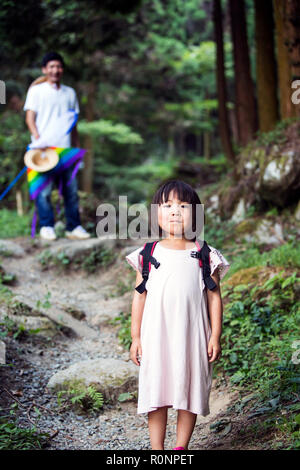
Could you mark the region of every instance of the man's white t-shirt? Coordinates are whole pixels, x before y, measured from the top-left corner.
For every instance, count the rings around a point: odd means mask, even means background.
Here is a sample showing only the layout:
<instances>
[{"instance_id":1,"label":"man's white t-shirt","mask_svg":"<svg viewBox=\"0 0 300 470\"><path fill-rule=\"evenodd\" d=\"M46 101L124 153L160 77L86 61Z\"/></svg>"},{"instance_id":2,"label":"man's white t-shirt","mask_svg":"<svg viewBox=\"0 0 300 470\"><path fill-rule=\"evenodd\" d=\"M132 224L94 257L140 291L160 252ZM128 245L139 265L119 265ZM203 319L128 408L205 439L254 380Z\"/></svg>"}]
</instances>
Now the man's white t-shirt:
<instances>
[{"instance_id":1,"label":"man's white t-shirt","mask_svg":"<svg viewBox=\"0 0 300 470\"><path fill-rule=\"evenodd\" d=\"M33 86L28 90L23 110L31 110L36 112L36 126L41 138L46 128L56 121L56 119L66 112L72 110L79 114L79 106L75 90L68 86L61 84L59 88L46 82ZM56 144L56 146L63 147L71 147L71 132L63 137L60 142ZM36 140L32 135L31 137L32 143Z\"/></svg>"}]
</instances>

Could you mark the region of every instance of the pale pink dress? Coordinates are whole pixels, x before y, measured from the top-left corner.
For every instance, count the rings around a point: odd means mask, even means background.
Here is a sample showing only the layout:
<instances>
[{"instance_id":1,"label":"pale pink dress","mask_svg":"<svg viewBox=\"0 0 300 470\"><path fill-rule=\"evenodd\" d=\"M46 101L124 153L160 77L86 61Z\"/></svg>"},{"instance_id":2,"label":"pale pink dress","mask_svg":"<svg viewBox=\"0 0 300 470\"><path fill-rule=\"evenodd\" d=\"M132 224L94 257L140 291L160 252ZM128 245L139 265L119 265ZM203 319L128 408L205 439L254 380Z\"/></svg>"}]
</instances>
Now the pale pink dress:
<instances>
[{"instance_id":1,"label":"pale pink dress","mask_svg":"<svg viewBox=\"0 0 300 470\"><path fill-rule=\"evenodd\" d=\"M155 410L159 407L166 406L185 410L205 416L209 414L209 400L212 378L212 363L208 362L207 347L211 332L207 306L207 298L202 271L199 265L199 260L190 256L191 251L197 250L197 247L181 250L171 249L163 247L159 241L154 248L153 256L161 263L157 270L152 264L150 274L146 285L147 291L141 326L142 359L139 368L138 414L146 413ZM229 270L229 263L218 250L208 245L211 250L210 255L211 275L218 268L221 280ZM143 248L144 244L126 256L126 260L137 270L142 272L141 257L139 253Z\"/></svg>"}]
</instances>

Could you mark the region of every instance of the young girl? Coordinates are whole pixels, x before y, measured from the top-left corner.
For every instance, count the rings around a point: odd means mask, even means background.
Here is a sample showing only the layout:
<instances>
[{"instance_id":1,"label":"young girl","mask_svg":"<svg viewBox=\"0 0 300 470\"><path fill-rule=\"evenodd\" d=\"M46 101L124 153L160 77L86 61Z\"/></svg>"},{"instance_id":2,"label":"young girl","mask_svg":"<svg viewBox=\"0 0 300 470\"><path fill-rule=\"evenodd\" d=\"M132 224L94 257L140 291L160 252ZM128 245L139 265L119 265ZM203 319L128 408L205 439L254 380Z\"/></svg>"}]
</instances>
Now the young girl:
<instances>
[{"instance_id":1,"label":"young girl","mask_svg":"<svg viewBox=\"0 0 300 470\"><path fill-rule=\"evenodd\" d=\"M214 290L207 289L203 279L203 269L199 265L199 260L191 256L191 251L198 251L197 236L192 240L186 238L185 233L190 227L195 233L196 221L196 205L201 203L197 194L190 185L178 180L173 180L164 184L155 194L152 203L157 209L157 221L166 236L156 244L152 255L160 264L157 269L152 264L144 292L140 293L135 289L132 305L131 330L132 342L130 350L130 358L139 368L138 414L147 413L151 446L153 450L163 450L169 406L177 410L177 440L175 449L187 449L196 421L198 414L205 416L209 414L209 399L212 377L212 363L220 358L221 352L220 341L223 309L219 283L229 269L229 264L223 255L216 249L208 244L211 281L217 283ZM125 257L137 272L136 287L143 281L142 272L142 258L140 254L144 244Z\"/></svg>"}]
</instances>

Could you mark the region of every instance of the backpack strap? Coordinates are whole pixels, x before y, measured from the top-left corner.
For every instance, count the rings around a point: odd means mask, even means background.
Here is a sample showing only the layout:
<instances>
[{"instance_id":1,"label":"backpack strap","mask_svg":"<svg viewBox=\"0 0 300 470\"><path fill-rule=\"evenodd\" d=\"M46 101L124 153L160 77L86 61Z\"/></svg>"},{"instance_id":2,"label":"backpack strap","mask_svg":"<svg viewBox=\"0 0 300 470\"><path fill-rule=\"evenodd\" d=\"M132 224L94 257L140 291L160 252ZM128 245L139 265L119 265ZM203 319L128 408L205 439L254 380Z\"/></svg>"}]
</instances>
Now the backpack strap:
<instances>
[{"instance_id":1,"label":"backpack strap","mask_svg":"<svg viewBox=\"0 0 300 470\"><path fill-rule=\"evenodd\" d=\"M134 289L137 290L141 295L146 289L146 283L148 279L150 270L151 270L151 264L155 265L156 270L160 265L160 263L152 256L155 246L158 242L159 241L153 241L155 242L151 242L145 243L144 247L139 254L142 255L142 271L143 281Z\"/></svg>"},{"instance_id":2,"label":"backpack strap","mask_svg":"<svg viewBox=\"0 0 300 470\"><path fill-rule=\"evenodd\" d=\"M192 251L191 254L192 257L199 259L199 266L203 268L203 277L205 286L210 290L214 290L217 286L215 282L210 275L211 274L210 263L210 256L209 254L211 250L210 249L204 239L202 249L198 241L196 239L195 243L198 249L198 251Z\"/></svg>"}]
</instances>

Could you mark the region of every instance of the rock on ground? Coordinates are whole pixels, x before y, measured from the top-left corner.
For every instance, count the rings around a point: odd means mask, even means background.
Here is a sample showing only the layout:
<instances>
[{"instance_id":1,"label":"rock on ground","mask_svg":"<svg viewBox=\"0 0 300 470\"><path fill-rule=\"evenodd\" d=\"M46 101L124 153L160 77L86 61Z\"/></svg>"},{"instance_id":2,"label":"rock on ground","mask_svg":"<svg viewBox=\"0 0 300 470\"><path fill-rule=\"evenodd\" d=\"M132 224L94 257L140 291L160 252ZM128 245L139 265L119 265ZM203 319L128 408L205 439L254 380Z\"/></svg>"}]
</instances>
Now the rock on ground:
<instances>
[{"instance_id":1,"label":"rock on ground","mask_svg":"<svg viewBox=\"0 0 300 470\"><path fill-rule=\"evenodd\" d=\"M0 241L0 255L17 257L21 257L25 256L25 250L18 244L10 240L2 239Z\"/></svg>"},{"instance_id":2,"label":"rock on ground","mask_svg":"<svg viewBox=\"0 0 300 470\"><path fill-rule=\"evenodd\" d=\"M69 367L54 374L48 382L47 387L56 390L63 389L69 384L79 381L83 383L87 386L93 385L97 390L103 394L105 400L116 401L120 393L127 392L133 392L137 390L138 367L132 363L110 358L105 359L101 358L92 360L82 361L74 364Z\"/></svg>"}]
</instances>

